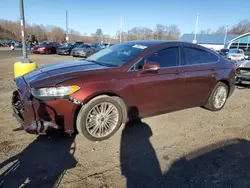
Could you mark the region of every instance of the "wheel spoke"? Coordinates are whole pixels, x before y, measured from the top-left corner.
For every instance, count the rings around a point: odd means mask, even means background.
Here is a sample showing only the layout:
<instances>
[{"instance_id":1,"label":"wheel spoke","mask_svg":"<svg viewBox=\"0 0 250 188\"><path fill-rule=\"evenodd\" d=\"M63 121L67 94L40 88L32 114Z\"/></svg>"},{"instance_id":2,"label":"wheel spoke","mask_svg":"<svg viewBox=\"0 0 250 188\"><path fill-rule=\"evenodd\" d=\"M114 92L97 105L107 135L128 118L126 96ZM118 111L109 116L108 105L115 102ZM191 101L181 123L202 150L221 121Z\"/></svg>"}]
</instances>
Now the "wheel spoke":
<instances>
[{"instance_id":1,"label":"wheel spoke","mask_svg":"<svg viewBox=\"0 0 250 188\"><path fill-rule=\"evenodd\" d=\"M97 114L100 114L101 112L100 108L98 107L100 106L96 106L94 109L96 110Z\"/></svg>"},{"instance_id":2,"label":"wheel spoke","mask_svg":"<svg viewBox=\"0 0 250 188\"><path fill-rule=\"evenodd\" d=\"M87 128L91 128L95 126L96 124L96 122L94 121L90 121L92 122L87 123Z\"/></svg>"},{"instance_id":3,"label":"wheel spoke","mask_svg":"<svg viewBox=\"0 0 250 188\"><path fill-rule=\"evenodd\" d=\"M102 103L101 106L101 113L105 113L106 109L106 105L108 105L106 103Z\"/></svg>"},{"instance_id":4,"label":"wheel spoke","mask_svg":"<svg viewBox=\"0 0 250 188\"><path fill-rule=\"evenodd\" d=\"M109 126L107 122L106 123L105 121L104 126L105 131L109 130Z\"/></svg>"},{"instance_id":5,"label":"wheel spoke","mask_svg":"<svg viewBox=\"0 0 250 188\"><path fill-rule=\"evenodd\" d=\"M113 106L109 105L108 110L107 108L106 114L109 115L112 111L114 108Z\"/></svg>"},{"instance_id":6,"label":"wheel spoke","mask_svg":"<svg viewBox=\"0 0 250 188\"><path fill-rule=\"evenodd\" d=\"M116 124L116 121L112 119L108 119L107 122L113 125Z\"/></svg>"},{"instance_id":7,"label":"wheel spoke","mask_svg":"<svg viewBox=\"0 0 250 188\"><path fill-rule=\"evenodd\" d=\"M95 117L98 113L98 112L96 108L94 108L93 107L92 112L96 113L94 115Z\"/></svg>"},{"instance_id":8,"label":"wheel spoke","mask_svg":"<svg viewBox=\"0 0 250 188\"><path fill-rule=\"evenodd\" d=\"M111 117L113 119L117 117L117 113L115 112L113 112L107 116L109 120Z\"/></svg>"},{"instance_id":9,"label":"wheel spoke","mask_svg":"<svg viewBox=\"0 0 250 188\"><path fill-rule=\"evenodd\" d=\"M99 124L96 124L92 130L92 133L95 134L96 134L99 128Z\"/></svg>"}]
</instances>

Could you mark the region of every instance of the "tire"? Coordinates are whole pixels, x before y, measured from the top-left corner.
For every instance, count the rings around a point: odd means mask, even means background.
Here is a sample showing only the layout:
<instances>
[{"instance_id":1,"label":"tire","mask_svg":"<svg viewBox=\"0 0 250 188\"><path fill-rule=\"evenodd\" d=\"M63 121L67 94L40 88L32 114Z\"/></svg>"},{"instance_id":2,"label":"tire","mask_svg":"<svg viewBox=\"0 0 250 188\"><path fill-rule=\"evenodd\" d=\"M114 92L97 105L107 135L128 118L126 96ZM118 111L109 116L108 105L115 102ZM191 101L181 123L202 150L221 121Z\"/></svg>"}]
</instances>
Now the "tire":
<instances>
[{"instance_id":1,"label":"tire","mask_svg":"<svg viewBox=\"0 0 250 188\"><path fill-rule=\"evenodd\" d=\"M89 101L87 104L83 105L79 112L77 116L76 125L77 131L85 136L88 140L95 141L101 141L110 138L120 127L122 123L123 115L123 108L117 100L116 98L110 97L106 95L102 95L95 98ZM108 128L103 126L107 125L105 123L105 122L109 121L110 118L105 118L100 115L102 114L94 115L93 114L93 108L96 107L100 110L99 105L104 104L104 103L113 107L114 111L113 109L110 114L115 113L117 114L113 115L115 114L111 115L116 118L111 120L116 123L110 124L109 124ZM87 126L88 124L92 125L97 123L96 122L100 123L104 123L105 125L99 125L99 129L98 126L93 126L91 130ZM100 127L102 127L102 130L106 129L106 133L102 135L100 135L101 130ZM92 132L92 131L96 130L96 134ZM108 110L109 106L107 106L106 110ZM92 120L95 119L93 122L88 120ZM92 116L88 116L91 115L92 113ZM96 109L95 112L97 112Z\"/></svg>"},{"instance_id":2,"label":"tire","mask_svg":"<svg viewBox=\"0 0 250 188\"><path fill-rule=\"evenodd\" d=\"M48 49L47 51L46 49L46 54L50 54L51 52L52 51Z\"/></svg>"},{"instance_id":3,"label":"tire","mask_svg":"<svg viewBox=\"0 0 250 188\"><path fill-rule=\"evenodd\" d=\"M222 109L226 103L228 96L229 91L228 93L228 91L229 89L227 85L221 82L218 82L214 88L212 92L209 97L207 104L206 103L205 108L211 111L218 111ZM217 94L218 94L217 92L221 89L222 89L221 91L223 90L224 91L221 97L222 99L221 103L217 104L219 105L214 104L216 103L215 100Z\"/></svg>"}]
</instances>

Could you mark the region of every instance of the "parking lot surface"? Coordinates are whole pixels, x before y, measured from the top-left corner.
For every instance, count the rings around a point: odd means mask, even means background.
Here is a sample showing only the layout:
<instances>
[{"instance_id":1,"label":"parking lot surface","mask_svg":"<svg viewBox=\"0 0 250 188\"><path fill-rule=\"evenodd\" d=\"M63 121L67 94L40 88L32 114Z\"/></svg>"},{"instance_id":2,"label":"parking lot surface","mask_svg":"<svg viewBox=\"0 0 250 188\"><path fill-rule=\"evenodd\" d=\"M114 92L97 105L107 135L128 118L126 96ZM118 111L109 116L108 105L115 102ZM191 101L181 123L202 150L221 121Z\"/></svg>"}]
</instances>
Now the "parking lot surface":
<instances>
[{"instance_id":1,"label":"parking lot surface","mask_svg":"<svg viewBox=\"0 0 250 188\"><path fill-rule=\"evenodd\" d=\"M201 108L195 108L143 119L123 126L114 136L107 140L100 142L90 142L80 135L73 136L59 135L38 136L28 134L23 131L14 130L20 126L12 116L11 104L11 95L15 87L13 80L13 63L21 59L18 54L14 56L0 52L0 107L1 111L0 122L0 187L17 187L27 185L31 187L93 187L97 188L118 187L216 187L234 187L239 188L250 187L250 89L242 86L238 87L228 101L224 109L218 112L211 112ZM30 55L31 60L35 61L39 66L60 61L72 60L73 58L68 56L48 55Z\"/></svg>"}]
</instances>

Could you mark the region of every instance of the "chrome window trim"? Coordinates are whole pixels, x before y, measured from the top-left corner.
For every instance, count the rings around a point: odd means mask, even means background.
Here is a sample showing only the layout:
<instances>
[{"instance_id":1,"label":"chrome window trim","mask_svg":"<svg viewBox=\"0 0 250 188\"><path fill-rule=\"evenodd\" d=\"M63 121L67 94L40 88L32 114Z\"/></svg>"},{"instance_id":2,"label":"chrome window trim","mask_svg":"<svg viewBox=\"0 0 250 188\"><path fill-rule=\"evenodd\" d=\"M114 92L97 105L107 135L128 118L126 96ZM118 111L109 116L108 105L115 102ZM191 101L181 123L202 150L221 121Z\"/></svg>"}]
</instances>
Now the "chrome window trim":
<instances>
[{"instance_id":1,"label":"chrome window trim","mask_svg":"<svg viewBox=\"0 0 250 188\"><path fill-rule=\"evenodd\" d=\"M178 66L164 67L160 67L160 69L165 69L176 68L181 67L179 68L186 67L195 66L199 66L211 64L215 64L219 63L221 57L218 54L212 53L204 49L200 48L193 47L189 46L183 46L183 48L190 48L199 50L204 51L210 53L214 55L219 59L216 61L205 63L190 64L188 65L182 64L182 63L181 59L185 56L179 55L182 57L179 57L180 64ZM142 60L145 58L141 58L136 62L129 68L127 72L136 72L139 70L132 70L133 67ZM181 53L181 46L178 46L179 50L180 55ZM168 47L166 48L170 48L172 47ZM184 52L185 54L185 51Z\"/></svg>"}]
</instances>

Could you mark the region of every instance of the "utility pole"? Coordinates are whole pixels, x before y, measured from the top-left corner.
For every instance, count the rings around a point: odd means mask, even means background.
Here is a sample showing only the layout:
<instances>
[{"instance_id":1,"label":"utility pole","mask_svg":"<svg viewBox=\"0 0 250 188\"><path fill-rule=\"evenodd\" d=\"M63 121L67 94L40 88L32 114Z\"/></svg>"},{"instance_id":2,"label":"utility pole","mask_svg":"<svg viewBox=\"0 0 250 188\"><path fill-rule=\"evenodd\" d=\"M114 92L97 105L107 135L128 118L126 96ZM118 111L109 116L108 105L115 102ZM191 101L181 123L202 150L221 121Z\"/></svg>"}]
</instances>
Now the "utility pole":
<instances>
[{"instance_id":1,"label":"utility pole","mask_svg":"<svg viewBox=\"0 0 250 188\"><path fill-rule=\"evenodd\" d=\"M120 44L122 41L122 20L123 22L122 18L123 19L121 15L120 24Z\"/></svg>"},{"instance_id":2,"label":"utility pole","mask_svg":"<svg viewBox=\"0 0 250 188\"><path fill-rule=\"evenodd\" d=\"M193 43L197 43L197 39L196 38L198 26L199 19L199 15L197 15L196 18L196 22L195 31Z\"/></svg>"},{"instance_id":3,"label":"utility pole","mask_svg":"<svg viewBox=\"0 0 250 188\"><path fill-rule=\"evenodd\" d=\"M20 20L21 32L22 46L23 58L21 60L22 63L29 63L30 61L29 62L27 51L25 39L25 24L24 11L23 0L21 0L19 1L20 5Z\"/></svg>"},{"instance_id":4,"label":"utility pole","mask_svg":"<svg viewBox=\"0 0 250 188\"><path fill-rule=\"evenodd\" d=\"M228 25L226 25L225 33L224 40L224 47L225 47L227 36L228 29Z\"/></svg>"},{"instance_id":5,"label":"utility pole","mask_svg":"<svg viewBox=\"0 0 250 188\"><path fill-rule=\"evenodd\" d=\"M14 64L14 74L15 78L21 76L22 76L27 73L37 68L37 64L35 62L31 62L28 58L27 50L26 46L25 37L25 26L24 9L23 0L19 0L20 10L20 26L21 34L22 46L23 58L19 61L15 63Z\"/></svg>"},{"instance_id":6,"label":"utility pole","mask_svg":"<svg viewBox=\"0 0 250 188\"><path fill-rule=\"evenodd\" d=\"M249 46L250 36L248 37L247 48L246 46L247 50Z\"/></svg>"},{"instance_id":7,"label":"utility pole","mask_svg":"<svg viewBox=\"0 0 250 188\"><path fill-rule=\"evenodd\" d=\"M66 9L66 41L67 43L69 39L68 34L68 13Z\"/></svg>"}]
</instances>

